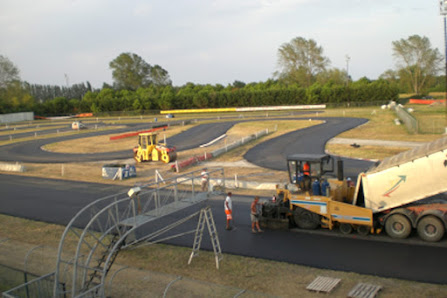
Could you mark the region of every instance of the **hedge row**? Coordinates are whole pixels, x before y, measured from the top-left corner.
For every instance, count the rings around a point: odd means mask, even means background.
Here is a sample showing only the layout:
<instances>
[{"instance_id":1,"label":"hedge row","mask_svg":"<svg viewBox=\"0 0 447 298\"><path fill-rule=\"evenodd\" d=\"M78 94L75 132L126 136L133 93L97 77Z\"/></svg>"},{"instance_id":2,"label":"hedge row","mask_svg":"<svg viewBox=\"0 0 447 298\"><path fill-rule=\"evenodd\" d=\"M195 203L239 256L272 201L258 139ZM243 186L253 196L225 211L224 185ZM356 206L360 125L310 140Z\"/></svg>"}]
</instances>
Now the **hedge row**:
<instances>
[{"instance_id":1,"label":"hedge row","mask_svg":"<svg viewBox=\"0 0 447 298\"><path fill-rule=\"evenodd\" d=\"M55 114L88 112L99 113L115 111L140 111L157 110L203 108L248 107L258 106L323 104L336 105L342 103L362 104L370 102L387 102L398 99L398 89L382 80L371 82L354 83L349 86L314 85L307 89L298 87L283 87L275 86L263 89L249 88L221 88L197 85L192 88L175 88L171 86L156 88L141 88L135 91L106 89L95 92L89 92L80 100L67 100L63 98L59 98L43 103L38 112L42 114Z\"/></svg>"}]
</instances>

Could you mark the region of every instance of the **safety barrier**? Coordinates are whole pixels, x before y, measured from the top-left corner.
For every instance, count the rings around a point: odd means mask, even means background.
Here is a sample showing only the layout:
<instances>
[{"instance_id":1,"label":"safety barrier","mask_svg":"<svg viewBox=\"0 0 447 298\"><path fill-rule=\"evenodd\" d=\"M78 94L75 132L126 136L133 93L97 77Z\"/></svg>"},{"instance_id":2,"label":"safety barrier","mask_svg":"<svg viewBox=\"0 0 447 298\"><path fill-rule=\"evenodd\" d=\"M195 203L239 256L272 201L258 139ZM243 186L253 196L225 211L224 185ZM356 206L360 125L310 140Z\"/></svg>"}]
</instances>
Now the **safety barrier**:
<instances>
[{"instance_id":1,"label":"safety barrier","mask_svg":"<svg viewBox=\"0 0 447 298\"><path fill-rule=\"evenodd\" d=\"M429 105L435 103L445 103L445 99L441 100L443 99L438 100L434 99L410 99L409 102L409 104L420 104Z\"/></svg>"},{"instance_id":2,"label":"safety barrier","mask_svg":"<svg viewBox=\"0 0 447 298\"><path fill-rule=\"evenodd\" d=\"M323 104L318 105L302 105L280 106L256 107L251 107L229 108L223 108L201 109L190 109L168 110L164 110L160 111L160 114L174 114L197 113L201 113L224 112L243 112L266 111L273 111L296 110L319 109L325 109L327 105Z\"/></svg>"},{"instance_id":3,"label":"safety barrier","mask_svg":"<svg viewBox=\"0 0 447 298\"><path fill-rule=\"evenodd\" d=\"M25 167L21 164L17 163L13 164L9 163L0 163L0 171L15 172L23 172L25 171Z\"/></svg>"},{"instance_id":4,"label":"safety barrier","mask_svg":"<svg viewBox=\"0 0 447 298\"><path fill-rule=\"evenodd\" d=\"M179 170L181 169L192 165L211 158L213 157L213 155L205 152L203 155L199 155L191 157L185 160L180 161L176 161L172 166L171 164L171 169L177 172L181 171Z\"/></svg>"},{"instance_id":5,"label":"safety barrier","mask_svg":"<svg viewBox=\"0 0 447 298\"><path fill-rule=\"evenodd\" d=\"M233 149L240 146L245 144L258 138L266 135L270 133L269 129L265 129L249 136L243 138L237 141L230 144L224 146L224 147L217 149L212 152L211 153L213 157L216 157Z\"/></svg>"},{"instance_id":6,"label":"safety barrier","mask_svg":"<svg viewBox=\"0 0 447 298\"><path fill-rule=\"evenodd\" d=\"M34 119L34 112L24 112L20 113L14 113L4 114L0 115L0 123L9 123L25 121L30 121Z\"/></svg>"},{"instance_id":7,"label":"safety barrier","mask_svg":"<svg viewBox=\"0 0 447 298\"><path fill-rule=\"evenodd\" d=\"M115 136L112 136L108 139L111 140L116 140L139 135L141 133L148 133L160 130L164 130L168 128L167 124L162 126L156 127L151 129L142 131L127 133Z\"/></svg>"},{"instance_id":8,"label":"safety barrier","mask_svg":"<svg viewBox=\"0 0 447 298\"><path fill-rule=\"evenodd\" d=\"M172 166L171 164L171 169L177 172L181 169L198 163L202 161L210 159L218 156L235 148L243 145L258 138L269 134L269 129L265 129L249 136L243 138L239 140L227 145L227 144L223 147L215 150L210 153L206 153L206 152L202 155L193 156L185 160L180 161L176 161Z\"/></svg>"}]
</instances>

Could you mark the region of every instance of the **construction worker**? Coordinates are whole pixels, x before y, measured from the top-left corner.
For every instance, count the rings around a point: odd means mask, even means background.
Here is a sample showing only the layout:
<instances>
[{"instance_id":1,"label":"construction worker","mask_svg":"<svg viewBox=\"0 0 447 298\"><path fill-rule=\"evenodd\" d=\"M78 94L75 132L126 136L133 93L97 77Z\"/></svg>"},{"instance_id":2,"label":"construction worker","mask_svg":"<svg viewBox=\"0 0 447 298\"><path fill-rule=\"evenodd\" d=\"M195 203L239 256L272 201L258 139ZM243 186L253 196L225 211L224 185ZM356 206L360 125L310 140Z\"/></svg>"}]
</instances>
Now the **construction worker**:
<instances>
[{"instance_id":1,"label":"construction worker","mask_svg":"<svg viewBox=\"0 0 447 298\"><path fill-rule=\"evenodd\" d=\"M251 212L250 214L252 226L252 233L263 232L263 230L261 230L259 224L259 220L258 218L259 216L257 208L257 205L263 205L259 203L259 198L260 197L256 196L253 201L251 205ZM256 232L255 228L256 226L257 230Z\"/></svg>"},{"instance_id":2,"label":"construction worker","mask_svg":"<svg viewBox=\"0 0 447 298\"><path fill-rule=\"evenodd\" d=\"M310 166L308 162L306 161L303 166L303 174L306 176L310 176Z\"/></svg>"},{"instance_id":3,"label":"construction worker","mask_svg":"<svg viewBox=\"0 0 447 298\"><path fill-rule=\"evenodd\" d=\"M208 173L206 168L205 167L201 173L201 185L202 191L208 191L209 177L209 173Z\"/></svg>"},{"instance_id":4,"label":"construction worker","mask_svg":"<svg viewBox=\"0 0 447 298\"><path fill-rule=\"evenodd\" d=\"M232 217L232 202L231 198L232 194L231 192L228 192L224 205L226 217L226 230L231 230L230 222L233 218Z\"/></svg>"},{"instance_id":5,"label":"construction worker","mask_svg":"<svg viewBox=\"0 0 447 298\"><path fill-rule=\"evenodd\" d=\"M303 178L302 189L306 191L310 190L311 186L310 171L310 166L308 162L306 161L303 165Z\"/></svg>"},{"instance_id":6,"label":"construction worker","mask_svg":"<svg viewBox=\"0 0 447 298\"><path fill-rule=\"evenodd\" d=\"M347 179L347 186L350 187L354 187L355 185L351 178L349 176Z\"/></svg>"}]
</instances>

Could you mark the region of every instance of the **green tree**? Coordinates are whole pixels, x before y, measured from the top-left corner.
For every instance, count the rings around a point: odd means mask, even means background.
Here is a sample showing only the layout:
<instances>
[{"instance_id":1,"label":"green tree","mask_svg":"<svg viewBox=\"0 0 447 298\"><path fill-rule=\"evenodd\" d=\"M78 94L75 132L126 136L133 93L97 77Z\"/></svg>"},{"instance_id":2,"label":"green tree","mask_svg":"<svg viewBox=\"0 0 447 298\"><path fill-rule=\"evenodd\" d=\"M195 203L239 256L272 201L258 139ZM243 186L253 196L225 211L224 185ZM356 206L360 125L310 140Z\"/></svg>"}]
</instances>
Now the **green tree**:
<instances>
[{"instance_id":1,"label":"green tree","mask_svg":"<svg viewBox=\"0 0 447 298\"><path fill-rule=\"evenodd\" d=\"M322 85L328 84L335 85L346 85L350 80L345 70L343 70L336 68L332 68L332 69L321 71L316 77L316 81Z\"/></svg>"},{"instance_id":2,"label":"green tree","mask_svg":"<svg viewBox=\"0 0 447 298\"><path fill-rule=\"evenodd\" d=\"M308 40L302 37L296 37L288 43L284 43L278 50L278 65L280 69L279 72L275 73L280 79L285 81L288 83L297 83L302 86L309 87L315 82L315 76L326 69L330 62L329 59L323 56L323 48L316 43L312 38Z\"/></svg>"},{"instance_id":3,"label":"green tree","mask_svg":"<svg viewBox=\"0 0 447 298\"><path fill-rule=\"evenodd\" d=\"M430 41L427 37L421 37L418 35L412 35L407 39L403 39L392 42L393 48L393 56L396 61L397 71L403 75L399 76L401 80L407 80L412 88L413 92L418 94L422 93L428 80L439 72L443 58L437 49L432 49Z\"/></svg>"},{"instance_id":4,"label":"green tree","mask_svg":"<svg viewBox=\"0 0 447 298\"><path fill-rule=\"evenodd\" d=\"M158 103L160 109L163 110L167 110L172 108L172 104L174 100L175 96L175 94L173 88L170 86L166 86L162 92Z\"/></svg>"},{"instance_id":5,"label":"green tree","mask_svg":"<svg viewBox=\"0 0 447 298\"><path fill-rule=\"evenodd\" d=\"M19 74L19 70L18 69L7 57L0 55L0 88L6 88L9 83L20 80Z\"/></svg>"},{"instance_id":6,"label":"green tree","mask_svg":"<svg viewBox=\"0 0 447 298\"><path fill-rule=\"evenodd\" d=\"M152 83L156 86L162 86L171 85L172 83L169 76L168 72L160 66L159 65L155 65L151 68L150 72L151 78Z\"/></svg>"},{"instance_id":7,"label":"green tree","mask_svg":"<svg viewBox=\"0 0 447 298\"><path fill-rule=\"evenodd\" d=\"M159 85L167 85L171 84L168 72L158 65L152 66L145 61L139 56L133 53L123 53L109 63L109 66L112 70L112 75L116 88L119 89L136 90L141 87L146 87L152 84Z\"/></svg>"},{"instance_id":8,"label":"green tree","mask_svg":"<svg viewBox=\"0 0 447 298\"><path fill-rule=\"evenodd\" d=\"M244 82L237 80L235 80L232 85L235 88L240 88L238 89L245 87L246 84Z\"/></svg>"}]
</instances>

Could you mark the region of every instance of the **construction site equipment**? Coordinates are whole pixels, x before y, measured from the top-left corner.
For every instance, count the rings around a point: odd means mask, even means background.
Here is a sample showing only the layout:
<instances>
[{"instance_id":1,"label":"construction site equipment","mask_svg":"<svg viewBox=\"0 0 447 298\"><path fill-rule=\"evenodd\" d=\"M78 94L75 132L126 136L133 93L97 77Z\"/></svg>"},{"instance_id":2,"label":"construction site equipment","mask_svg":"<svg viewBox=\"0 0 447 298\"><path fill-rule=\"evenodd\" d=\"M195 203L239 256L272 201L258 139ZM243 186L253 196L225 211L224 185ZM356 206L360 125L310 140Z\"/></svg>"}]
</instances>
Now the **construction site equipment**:
<instances>
[{"instance_id":1,"label":"construction site equipment","mask_svg":"<svg viewBox=\"0 0 447 298\"><path fill-rule=\"evenodd\" d=\"M290 180L295 189L277 188L277 201L264 204L262 222L268 225L269 221L288 220L300 228L313 229L320 227L331 229L338 228L343 234L348 234L355 230L360 234L379 233L384 229L393 238L407 238L414 228L421 239L432 242L439 241L444 235L447 224L447 200L441 196L447 191L447 138L442 138L435 141L385 159L359 175L355 186L343 177L343 167L341 159L338 163L337 179L334 178L334 158L325 154L318 155L312 154L307 155L299 154L289 156L287 160ZM305 165L310 166L306 171Z\"/></svg>"},{"instance_id":2,"label":"construction site equipment","mask_svg":"<svg viewBox=\"0 0 447 298\"><path fill-rule=\"evenodd\" d=\"M152 161L157 161L162 160L165 164L176 160L177 156L176 149L174 146L169 146L165 143L158 143L157 138L159 134L151 132L152 133L142 133L138 135L139 141L138 145L134 149L134 158L137 162Z\"/></svg>"},{"instance_id":3,"label":"construction site equipment","mask_svg":"<svg viewBox=\"0 0 447 298\"><path fill-rule=\"evenodd\" d=\"M104 197L92 202L80 210L69 222L60 240L55 272L48 274L2 293L3 297L109 297L106 281L115 260L120 251L136 247L140 245L148 245L191 234L197 233L198 228L204 228L204 218L207 225L214 245L219 245L214 250L220 253L220 246L210 209L192 212L207 200L212 193L199 192L195 190L194 181L201 181L200 171L194 171L186 174L164 179L162 182L157 181L131 188L128 192L123 192ZM225 191L224 169L209 169L210 178L221 182L220 188L224 191L215 195L221 196ZM200 224L193 230L185 231L184 223L200 215L204 216L199 220ZM187 215L175 221L169 220L165 217Z\"/></svg>"},{"instance_id":4,"label":"construction site equipment","mask_svg":"<svg viewBox=\"0 0 447 298\"><path fill-rule=\"evenodd\" d=\"M71 126L73 130L75 130L86 129L87 127L80 121L74 121Z\"/></svg>"},{"instance_id":5,"label":"construction site equipment","mask_svg":"<svg viewBox=\"0 0 447 298\"><path fill-rule=\"evenodd\" d=\"M190 264L193 258L198 255L201 245L205 225L207 226L213 248L214 254L215 254L216 268L219 269L219 262L223 257L219 240L216 227L212 213L211 207L207 207L202 209L200 215L197 227L194 240L193 249L189 259L188 264Z\"/></svg>"}]
</instances>

